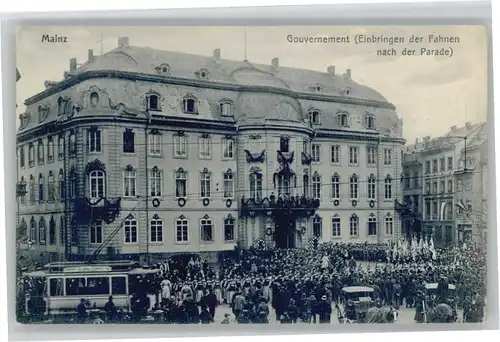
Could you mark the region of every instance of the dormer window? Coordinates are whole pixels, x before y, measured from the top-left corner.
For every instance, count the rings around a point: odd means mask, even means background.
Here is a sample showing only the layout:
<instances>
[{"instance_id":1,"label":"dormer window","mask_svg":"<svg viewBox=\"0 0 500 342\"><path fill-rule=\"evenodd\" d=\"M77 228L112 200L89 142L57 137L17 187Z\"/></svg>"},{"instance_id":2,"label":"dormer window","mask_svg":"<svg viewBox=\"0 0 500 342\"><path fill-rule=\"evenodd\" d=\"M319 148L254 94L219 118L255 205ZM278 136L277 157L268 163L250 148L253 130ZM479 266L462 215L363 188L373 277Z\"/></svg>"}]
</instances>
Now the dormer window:
<instances>
[{"instance_id":1,"label":"dormer window","mask_svg":"<svg viewBox=\"0 0 500 342\"><path fill-rule=\"evenodd\" d=\"M23 113L19 115L20 125L20 129L24 129L27 125L29 121L29 114L27 113Z\"/></svg>"},{"instance_id":2,"label":"dormer window","mask_svg":"<svg viewBox=\"0 0 500 342\"><path fill-rule=\"evenodd\" d=\"M309 85L309 89L313 92L318 93L322 93L323 91L323 86L320 84L314 84L310 86Z\"/></svg>"},{"instance_id":3,"label":"dormer window","mask_svg":"<svg viewBox=\"0 0 500 342\"><path fill-rule=\"evenodd\" d=\"M233 111L232 104L230 101L221 101L219 105L220 111L220 115L223 116L231 116L233 115Z\"/></svg>"},{"instance_id":4,"label":"dormer window","mask_svg":"<svg viewBox=\"0 0 500 342\"><path fill-rule=\"evenodd\" d=\"M351 94L351 90L348 86L344 91L344 94L348 96L349 95Z\"/></svg>"},{"instance_id":5,"label":"dormer window","mask_svg":"<svg viewBox=\"0 0 500 342\"><path fill-rule=\"evenodd\" d=\"M315 125L319 125L320 123L320 112L317 110L313 109L309 111L309 120L311 124Z\"/></svg>"},{"instance_id":6,"label":"dormer window","mask_svg":"<svg viewBox=\"0 0 500 342\"><path fill-rule=\"evenodd\" d=\"M99 102L99 96L97 92L92 92L90 96L90 102L91 104L94 108L98 106Z\"/></svg>"},{"instance_id":7,"label":"dormer window","mask_svg":"<svg viewBox=\"0 0 500 342\"><path fill-rule=\"evenodd\" d=\"M375 129L375 117L372 115L369 114L365 116L365 127L368 129Z\"/></svg>"},{"instance_id":8,"label":"dormer window","mask_svg":"<svg viewBox=\"0 0 500 342\"><path fill-rule=\"evenodd\" d=\"M341 127L347 127L349 126L348 119L348 114L344 112L340 113L337 116L338 125Z\"/></svg>"},{"instance_id":9,"label":"dormer window","mask_svg":"<svg viewBox=\"0 0 500 342\"><path fill-rule=\"evenodd\" d=\"M67 99L63 98L64 97L59 97L57 102L58 106L58 115L62 115L65 114L66 111Z\"/></svg>"},{"instance_id":10,"label":"dormer window","mask_svg":"<svg viewBox=\"0 0 500 342\"><path fill-rule=\"evenodd\" d=\"M165 76L170 74L170 66L168 64L164 63L155 68L157 72Z\"/></svg>"},{"instance_id":11,"label":"dormer window","mask_svg":"<svg viewBox=\"0 0 500 342\"><path fill-rule=\"evenodd\" d=\"M148 110L160 110L160 105L159 96L155 94L152 94L147 96L147 100Z\"/></svg>"},{"instance_id":12,"label":"dormer window","mask_svg":"<svg viewBox=\"0 0 500 342\"><path fill-rule=\"evenodd\" d=\"M40 123L44 121L47 117L49 112L48 107L47 105L43 106L42 105L38 106L38 122Z\"/></svg>"},{"instance_id":13,"label":"dormer window","mask_svg":"<svg viewBox=\"0 0 500 342\"><path fill-rule=\"evenodd\" d=\"M285 136L282 136L280 139L280 151L286 153L290 152L289 151L289 138Z\"/></svg>"},{"instance_id":14,"label":"dormer window","mask_svg":"<svg viewBox=\"0 0 500 342\"><path fill-rule=\"evenodd\" d=\"M188 96L183 99L183 109L184 113L188 113L195 114L197 113L196 99L193 97Z\"/></svg>"}]
</instances>

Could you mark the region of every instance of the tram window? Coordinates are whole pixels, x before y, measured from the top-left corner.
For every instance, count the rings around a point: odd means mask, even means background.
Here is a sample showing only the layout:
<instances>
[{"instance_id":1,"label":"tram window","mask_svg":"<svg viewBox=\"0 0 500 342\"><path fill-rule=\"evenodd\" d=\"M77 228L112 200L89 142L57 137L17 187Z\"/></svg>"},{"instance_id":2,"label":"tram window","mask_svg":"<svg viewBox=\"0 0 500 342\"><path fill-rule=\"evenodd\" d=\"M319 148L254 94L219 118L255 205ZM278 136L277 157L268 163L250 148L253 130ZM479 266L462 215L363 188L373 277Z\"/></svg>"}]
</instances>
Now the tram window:
<instances>
[{"instance_id":1,"label":"tram window","mask_svg":"<svg viewBox=\"0 0 500 342\"><path fill-rule=\"evenodd\" d=\"M87 279L86 294L89 295L96 295L109 294L109 278L107 277L88 277Z\"/></svg>"},{"instance_id":2,"label":"tram window","mask_svg":"<svg viewBox=\"0 0 500 342\"><path fill-rule=\"evenodd\" d=\"M112 277L112 294L115 295L123 295L127 293L126 290L126 278L124 277Z\"/></svg>"},{"instance_id":3,"label":"tram window","mask_svg":"<svg viewBox=\"0 0 500 342\"><path fill-rule=\"evenodd\" d=\"M63 296L63 279L61 278L52 278L49 280L50 284L50 296Z\"/></svg>"},{"instance_id":4,"label":"tram window","mask_svg":"<svg viewBox=\"0 0 500 342\"><path fill-rule=\"evenodd\" d=\"M66 295L71 296L82 295L86 295L86 285L85 278L81 277L77 277L79 278L66 278Z\"/></svg>"}]
</instances>

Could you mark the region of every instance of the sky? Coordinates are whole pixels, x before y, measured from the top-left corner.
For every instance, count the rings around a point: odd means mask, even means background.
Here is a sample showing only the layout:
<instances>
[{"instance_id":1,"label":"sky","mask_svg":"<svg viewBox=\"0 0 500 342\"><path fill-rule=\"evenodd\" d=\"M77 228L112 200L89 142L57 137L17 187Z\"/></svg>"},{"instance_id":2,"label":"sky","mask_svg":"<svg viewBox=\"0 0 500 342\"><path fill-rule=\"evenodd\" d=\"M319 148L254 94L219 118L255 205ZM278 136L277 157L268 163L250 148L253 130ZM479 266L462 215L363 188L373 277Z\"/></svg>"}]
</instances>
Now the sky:
<instances>
[{"instance_id":1,"label":"sky","mask_svg":"<svg viewBox=\"0 0 500 342\"><path fill-rule=\"evenodd\" d=\"M463 126L467 121L473 123L487 120L487 31L485 27L477 26L367 26L226 27L222 26L206 27L90 27L19 27L17 38L17 67L21 75L16 94L19 114L25 110L24 100L44 90L44 81L62 81L64 72L68 70L70 58L76 58L80 64L87 60L88 49L93 49L95 56L117 48L118 37L129 37L130 45L211 56L214 49L220 48L222 59L245 60L245 54L249 62L270 64L273 57L279 57L280 65L326 72L327 65L335 65L336 73L343 73L350 68L353 81L373 88L395 105L398 116L403 119L403 135L409 143L425 136L437 137L448 132L452 125ZM290 35L297 37L326 37L349 36L350 43L290 43L286 38ZM403 48L416 49L419 54L421 47L436 49L452 47L453 56L401 56ZM395 37L402 37L405 43L393 44L358 44L354 43L356 35ZM430 34L435 36L458 37L459 43L427 43ZM66 36L66 43L47 43L40 41L44 34ZM397 48L397 56L377 56L377 49ZM410 43L409 39L413 36L424 38L422 43Z\"/></svg>"}]
</instances>

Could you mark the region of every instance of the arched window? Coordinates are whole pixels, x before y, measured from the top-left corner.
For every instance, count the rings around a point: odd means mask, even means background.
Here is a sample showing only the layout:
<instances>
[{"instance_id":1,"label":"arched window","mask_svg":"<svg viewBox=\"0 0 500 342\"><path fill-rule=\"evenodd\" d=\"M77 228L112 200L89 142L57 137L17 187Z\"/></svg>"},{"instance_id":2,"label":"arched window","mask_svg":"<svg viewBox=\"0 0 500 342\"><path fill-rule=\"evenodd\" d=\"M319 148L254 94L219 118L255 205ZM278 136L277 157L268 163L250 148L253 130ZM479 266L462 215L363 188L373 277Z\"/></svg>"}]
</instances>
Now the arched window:
<instances>
[{"instance_id":1,"label":"arched window","mask_svg":"<svg viewBox=\"0 0 500 342\"><path fill-rule=\"evenodd\" d=\"M20 168L24 168L25 166L25 153L24 146L20 146L19 151L19 164Z\"/></svg>"},{"instance_id":2,"label":"arched window","mask_svg":"<svg viewBox=\"0 0 500 342\"><path fill-rule=\"evenodd\" d=\"M312 194L314 199L321 199L321 177L318 172L315 172L312 179Z\"/></svg>"},{"instance_id":3,"label":"arched window","mask_svg":"<svg viewBox=\"0 0 500 342\"><path fill-rule=\"evenodd\" d=\"M124 242L127 244L134 244L138 242L138 231L137 220L134 216L130 215L129 216L124 222Z\"/></svg>"},{"instance_id":4,"label":"arched window","mask_svg":"<svg viewBox=\"0 0 500 342\"><path fill-rule=\"evenodd\" d=\"M373 235L377 235L377 220L374 214L373 213L369 215L368 222L368 235L372 236Z\"/></svg>"},{"instance_id":5,"label":"arched window","mask_svg":"<svg viewBox=\"0 0 500 342\"><path fill-rule=\"evenodd\" d=\"M184 113L195 114L197 114L197 101L194 97L190 96L186 96L183 100L182 102L183 108Z\"/></svg>"},{"instance_id":6,"label":"arched window","mask_svg":"<svg viewBox=\"0 0 500 342\"><path fill-rule=\"evenodd\" d=\"M34 175L30 175L29 182L29 199L31 204L33 204L36 200L36 187L35 180L33 176Z\"/></svg>"},{"instance_id":7,"label":"arched window","mask_svg":"<svg viewBox=\"0 0 500 342\"><path fill-rule=\"evenodd\" d=\"M368 199L371 200L375 200L376 198L376 180L374 174L370 174L370 175L368 178L367 187L368 185Z\"/></svg>"},{"instance_id":8,"label":"arched window","mask_svg":"<svg viewBox=\"0 0 500 342\"><path fill-rule=\"evenodd\" d=\"M42 140L39 140L37 147L37 151L38 163L40 164L44 164L44 145Z\"/></svg>"},{"instance_id":9,"label":"arched window","mask_svg":"<svg viewBox=\"0 0 500 342\"><path fill-rule=\"evenodd\" d=\"M41 244L45 244L46 242L46 232L45 221L43 217L41 217L39 221L39 243Z\"/></svg>"},{"instance_id":10,"label":"arched window","mask_svg":"<svg viewBox=\"0 0 500 342\"><path fill-rule=\"evenodd\" d=\"M348 127L349 125L348 114L343 112L337 115L337 121L339 126L342 127Z\"/></svg>"},{"instance_id":11,"label":"arched window","mask_svg":"<svg viewBox=\"0 0 500 342\"><path fill-rule=\"evenodd\" d=\"M49 163L53 162L54 160L54 142L52 137L50 137L48 138L47 147L47 159Z\"/></svg>"},{"instance_id":12,"label":"arched window","mask_svg":"<svg viewBox=\"0 0 500 342\"><path fill-rule=\"evenodd\" d=\"M358 190L359 186L358 182L358 178L356 174L353 174L350 178L350 185L349 198L353 200L356 200L358 197Z\"/></svg>"},{"instance_id":13,"label":"arched window","mask_svg":"<svg viewBox=\"0 0 500 342\"><path fill-rule=\"evenodd\" d=\"M214 241L213 230L213 223L211 218L207 215L205 215L200 221L201 241L204 242L212 242Z\"/></svg>"},{"instance_id":14,"label":"arched window","mask_svg":"<svg viewBox=\"0 0 500 342\"><path fill-rule=\"evenodd\" d=\"M385 177L385 199L392 199L392 178L390 175L387 175L386 179Z\"/></svg>"},{"instance_id":15,"label":"arched window","mask_svg":"<svg viewBox=\"0 0 500 342\"><path fill-rule=\"evenodd\" d=\"M57 102L58 106L58 115L61 115L65 113L66 107L66 101L61 97L59 97Z\"/></svg>"},{"instance_id":16,"label":"arched window","mask_svg":"<svg viewBox=\"0 0 500 342\"><path fill-rule=\"evenodd\" d=\"M76 171L73 169L70 170L69 181L69 195L68 193L69 198L76 198L77 192L77 178Z\"/></svg>"},{"instance_id":17,"label":"arched window","mask_svg":"<svg viewBox=\"0 0 500 342\"><path fill-rule=\"evenodd\" d=\"M220 115L225 116L232 116L233 114L233 110L232 103L226 100L219 103Z\"/></svg>"},{"instance_id":18,"label":"arched window","mask_svg":"<svg viewBox=\"0 0 500 342\"><path fill-rule=\"evenodd\" d=\"M390 213L388 213L385 219L385 234L388 235L393 235L393 219Z\"/></svg>"},{"instance_id":19,"label":"arched window","mask_svg":"<svg viewBox=\"0 0 500 342\"><path fill-rule=\"evenodd\" d=\"M159 96L155 94L152 94L147 96L148 109L151 110L160 110L160 105Z\"/></svg>"},{"instance_id":20,"label":"arched window","mask_svg":"<svg viewBox=\"0 0 500 342\"><path fill-rule=\"evenodd\" d=\"M28 148L29 162L29 166L32 167L34 166L35 162L35 156L34 147L33 143L30 143Z\"/></svg>"},{"instance_id":21,"label":"arched window","mask_svg":"<svg viewBox=\"0 0 500 342\"><path fill-rule=\"evenodd\" d=\"M60 168L58 177L59 185L59 196L61 201L63 201L65 198L66 193L65 184L65 177L63 169L61 169Z\"/></svg>"},{"instance_id":22,"label":"arched window","mask_svg":"<svg viewBox=\"0 0 500 342\"><path fill-rule=\"evenodd\" d=\"M319 111L315 109L311 109L308 113L309 117L309 120L311 124L315 125L319 125L320 123L320 113Z\"/></svg>"},{"instance_id":23,"label":"arched window","mask_svg":"<svg viewBox=\"0 0 500 342\"><path fill-rule=\"evenodd\" d=\"M211 139L209 135L203 134L205 135L200 136L198 141L199 147L199 158L202 159L207 159L211 158Z\"/></svg>"},{"instance_id":24,"label":"arched window","mask_svg":"<svg viewBox=\"0 0 500 342\"><path fill-rule=\"evenodd\" d=\"M224 193L223 197L226 199L230 199L234 198L234 174L232 170L228 169L227 171L223 173L223 193Z\"/></svg>"},{"instance_id":25,"label":"arched window","mask_svg":"<svg viewBox=\"0 0 500 342\"><path fill-rule=\"evenodd\" d=\"M332 177L332 199L336 200L340 199L340 177L336 172Z\"/></svg>"},{"instance_id":26,"label":"arched window","mask_svg":"<svg viewBox=\"0 0 500 342\"><path fill-rule=\"evenodd\" d=\"M90 95L90 103L93 108L97 107L99 103L99 96L97 92L92 92Z\"/></svg>"},{"instance_id":27,"label":"arched window","mask_svg":"<svg viewBox=\"0 0 500 342\"><path fill-rule=\"evenodd\" d=\"M189 222L187 218L183 215L180 216L180 217L176 219L175 223L176 233L176 243L188 243L189 241Z\"/></svg>"},{"instance_id":28,"label":"arched window","mask_svg":"<svg viewBox=\"0 0 500 342\"><path fill-rule=\"evenodd\" d=\"M183 134L178 133L173 135L174 143L174 156L183 158L187 157L188 145L188 140L187 136Z\"/></svg>"},{"instance_id":29,"label":"arched window","mask_svg":"<svg viewBox=\"0 0 500 342\"><path fill-rule=\"evenodd\" d=\"M104 171L100 170L94 170L89 173L89 192L90 198L95 200L97 199L104 198L106 193L105 191L106 181L106 176Z\"/></svg>"},{"instance_id":30,"label":"arched window","mask_svg":"<svg viewBox=\"0 0 500 342\"><path fill-rule=\"evenodd\" d=\"M341 235L341 222L340 218L336 213L332 218L332 237L340 237Z\"/></svg>"},{"instance_id":31,"label":"arched window","mask_svg":"<svg viewBox=\"0 0 500 342\"><path fill-rule=\"evenodd\" d=\"M92 244L101 244L103 241L103 230L102 221L98 220L89 226L89 243Z\"/></svg>"},{"instance_id":32,"label":"arched window","mask_svg":"<svg viewBox=\"0 0 500 342\"><path fill-rule=\"evenodd\" d=\"M30 232L29 239L31 243L36 243L37 239L37 231L36 222L33 216L30 221Z\"/></svg>"},{"instance_id":33,"label":"arched window","mask_svg":"<svg viewBox=\"0 0 500 342\"><path fill-rule=\"evenodd\" d=\"M260 170L255 169L255 170L251 172L249 176L249 180L250 198L255 199L253 200L258 200L262 199L262 190L263 178L262 174Z\"/></svg>"},{"instance_id":34,"label":"arched window","mask_svg":"<svg viewBox=\"0 0 500 342\"><path fill-rule=\"evenodd\" d=\"M39 189L39 200L40 202L44 201L45 196L44 195L44 177L41 173L39 176L39 183L38 181Z\"/></svg>"},{"instance_id":35,"label":"arched window","mask_svg":"<svg viewBox=\"0 0 500 342\"><path fill-rule=\"evenodd\" d=\"M309 175L307 172L307 170L304 170L303 179L303 193L304 197L308 198L309 196L309 190L310 184Z\"/></svg>"},{"instance_id":36,"label":"arched window","mask_svg":"<svg viewBox=\"0 0 500 342\"><path fill-rule=\"evenodd\" d=\"M208 171L209 170L205 168L200 174L200 197L203 199L212 197L211 196L211 191L212 173Z\"/></svg>"},{"instance_id":37,"label":"arched window","mask_svg":"<svg viewBox=\"0 0 500 342\"><path fill-rule=\"evenodd\" d=\"M234 217L230 214L224 219L224 242L230 242L235 241L235 225L236 221Z\"/></svg>"},{"instance_id":38,"label":"arched window","mask_svg":"<svg viewBox=\"0 0 500 342\"><path fill-rule=\"evenodd\" d=\"M70 156L75 156L76 154L76 136L74 132L71 132L69 138L69 152Z\"/></svg>"},{"instance_id":39,"label":"arched window","mask_svg":"<svg viewBox=\"0 0 500 342\"><path fill-rule=\"evenodd\" d=\"M51 216L51 218L49 222L49 244L51 245L55 245L56 243L56 226L55 221L53 216Z\"/></svg>"},{"instance_id":40,"label":"arched window","mask_svg":"<svg viewBox=\"0 0 500 342\"><path fill-rule=\"evenodd\" d=\"M164 236L163 229L163 221L156 213L151 220L150 223L150 242L155 243L162 243L163 241L163 234Z\"/></svg>"},{"instance_id":41,"label":"arched window","mask_svg":"<svg viewBox=\"0 0 500 342\"><path fill-rule=\"evenodd\" d=\"M373 115L369 114L368 114L364 116L365 122L365 127L368 129L375 129L375 117Z\"/></svg>"},{"instance_id":42,"label":"arched window","mask_svg":"<svg viewBox=\"0 0 500 342\"><path fill-rule=\"evenodd\" d=\"M353 214L350 218L350 236L358 236L359 232L359 219L357 215L355 214Z\"/></svg>"},{"instance_id":43,"label":"arched window","mask_svg":"<svg viewBox=\"0 0 500 342\"><path fill-rule=\"evenodd\" d=\"M63 135L59 135L58 140L58 160L62 160L64 157L64 137Z\"/></svg>"},{"instance_id":44,"label":"arched window","mask_svg":"<svg viewBox=\"0 0 500 342\"><path fill-rule=\"evenodd\" d=\"M321 238L322 236L322 219L319 215L315 215L313 219L313 236L316 237Z\"/></svg>"},{"instance_id":45,"label":"arched window","mask_svg":"<svg viewBox=\"0 0 500 342\"><path fill-rule=\"evenodd\" d=\"M188 180L187 176L187 172L185 171L181 168L179 168L175 173L176 198L186 198L187 196L187 180Z\"/></svg>"},{"instance_id":46,"label":"arched window","mask_svg":"<svg viewBox=\"0 0 500 342\"><path fill-rule=\"evenodd\" d=\"M55 201L55 180L52 171L49 171L48 178L48 201L52 202Z\"/></svg>"}]
</instances>

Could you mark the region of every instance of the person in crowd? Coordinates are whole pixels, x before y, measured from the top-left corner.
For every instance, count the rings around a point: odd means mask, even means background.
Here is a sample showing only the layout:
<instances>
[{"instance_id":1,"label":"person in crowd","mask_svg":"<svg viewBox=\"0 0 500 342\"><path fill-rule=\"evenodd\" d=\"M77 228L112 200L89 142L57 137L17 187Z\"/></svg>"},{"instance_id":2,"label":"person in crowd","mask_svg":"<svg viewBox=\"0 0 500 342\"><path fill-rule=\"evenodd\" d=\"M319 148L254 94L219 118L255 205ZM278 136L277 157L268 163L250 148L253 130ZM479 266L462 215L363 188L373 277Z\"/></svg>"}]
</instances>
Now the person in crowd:
<instances>
[{"instance_id":1,"label":"person in crowd","mask_svg":"<svg viewBox=\"0 0 500 342\"><path fill-rule=\"evenodd\" d=\"M328 302L328 299L326 295L323 295L320 302L319 302L317 306L317 310L319 318L319 323L331 323L331 321L332 307L330 302Z\"/></svg>"},{"instance_id":2,"label":"person in crowd","mask_svg":"<svg viewBox=\"0 0 500 342\"><path fill-rule=\"evenodd\" d=\"M113 297L111 296L109 296L107 301L104 307L105 315L107 321L112 322L117 319L117 310L115 305L113 301Z\"/></svg>"},{"instance_id":3,"label":"person in crowd","mask_svg":"<svg viewBox=\"0 0 500 342\"><path fill-rule=\"evenodd\" d=\"M88 313L87 308L88 304L86 300L87 299L82 298L81 297L80 302L77 307L77 318L80 323L84 323L87 319L88 317Z\"/></svg>"},{"instance_id":4,"label":"person in crowd","mask_svg":"<svg viewBox=\"0 0 500 342\"><path fill-rule=\"evenodd\" d=\"M203 306L201 309L200 316L200 320L202 324L209 324L214 322L214 316L212 316L207 306Z\"/></svg>"}]
</instances>

